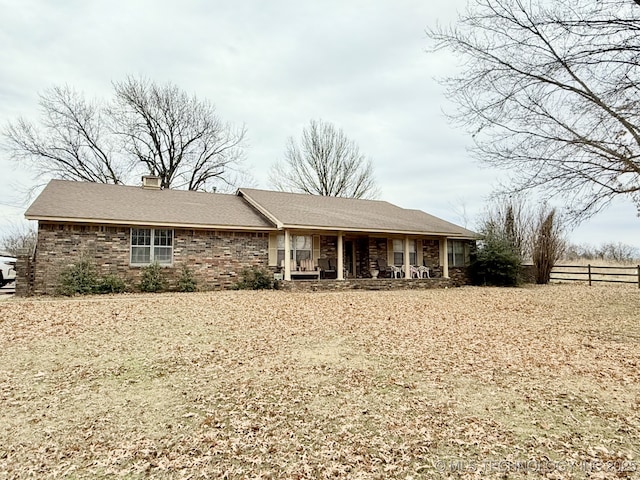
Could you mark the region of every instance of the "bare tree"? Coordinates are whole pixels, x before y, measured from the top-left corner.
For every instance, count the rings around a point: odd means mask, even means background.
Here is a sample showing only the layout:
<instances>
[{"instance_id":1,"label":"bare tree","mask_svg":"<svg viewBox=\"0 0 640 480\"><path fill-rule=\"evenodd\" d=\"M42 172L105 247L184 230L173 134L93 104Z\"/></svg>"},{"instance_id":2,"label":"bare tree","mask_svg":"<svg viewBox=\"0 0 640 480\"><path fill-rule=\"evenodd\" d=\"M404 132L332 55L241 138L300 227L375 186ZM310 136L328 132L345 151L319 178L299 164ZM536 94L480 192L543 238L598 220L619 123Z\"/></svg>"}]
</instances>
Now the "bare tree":
<instances>
[{"instance_id":1,"label":"bare tree","mask_svg":"<svg viewBox=\"0 0 640 480\"><path fill-rule=\"evenodd\" d=\"M17 224L8 229L0 239L0 248L15 257L22 253L26 253L31 256L35 251L37 239L37 231L35 227L31 225L21 224Z\"/></svg>"},{"instance_id":2,"label":"bare tree","mask_svg":"<svg viewBox=\"0 0 640 480\"><path fill-rule=\"evenodd\" d=\"M278 190L329 196L360 198L375 198L378 193L374 177L372 162L366 159L354 142L348 139L342 130L327 122L312 120L304 130L299 145L293 138L289 139L284 161L273 166L270 173L270 183Z\"/></svg>"},{"instance_id":3,"label":"bare tree","mask_svg":"<svg viewBox=\"0 0 640 480\"><path fill-rule=\"evenodd\" d=\"M601 258L621 263L631 263L638 257L639 251L636 247L620 242L608 242L602 244L597 250L597 256Z\"/></svg>"},{"instance_id":4,"label":"bare tree","mask_svg":"<svg viewBox=\"0 0 640 480\"><path fill-rule=\"evenodd\" d=\"M15 159L29 161L39 174L59 178L104 183L123 183L124 166L113 155L114 146L108 130L107 121L102 106L95 102L87 102L81 94L66 86L51 88L40 95L41 124L37 126L22 118L8 125L4 133L7 140L9 149Z\"/></svg>"},{"instance_id":5,"label":"bare tree","mask_svg":"<svg viewBox=\"0 0 640 480\"><path fill-rule=\"evenodd\" d=\"M216 183L233 183L229 174L242 158L243 152L240 148L246 132L244 126L237 130L221 121L210 103L190 96L173 84L159 86L154 83L130 77L124 81L114 84L116 99L115 104L110 110L116 133L123 141L124 150L147 168L149 172L160 176L162 188L174 187L192 190L204 190Z\"/></svg>"},{"instance_id":6,"label":"bare tree","mask_svg":"<svg viewBox=\"0 0 640 480\"><path fill-rule=\"evenodd\" d=\"M162 187L195 190L205 190L234 183L235 176L244 173L238 168L243 158L242 144L245 136L245 127L235 128L222 122L209 102L190 96L173 84L159 85L147 80L130 77L114 85L115 98L109 102L88 102L78 93L67 87L54 87L40 96L42 118L39 126L21 118L8 126L5 131L8 147L14 158L28 161L40 175L66 179L107 183L128 183L141 173L151 173L161 177Z\"/></svg>"},{"instance_id":7,"label":"bare tree","mask_svg":"<svg viewBox=\"0 0 640 480\"><path fill-rule=\"evenodd\" d=\"M537 284L545 284L549 283L551 272L554 266L564 253L565 242L563 232L562 222L559 219L555 209L550 209L545 205L540 208L537 222L534 233L532 254L535 274L535 279Z\"/></svg>"},{"instance_id":8,"label":"bare tree","mask_svg":"<svg viewBox=\"0 0 640 480\"><path fill-rule=\"evenodd\" d=\"M576 219L596 213L616 197L628 197L640 208L640 0L602 0L595 2L576 0L473 0L454 27L437 27L427 32L434 42L433 50L448 49L463 59L464 70L460 74L444 80L448 95L459 107L453 118L470 130L475 140L474 154L486 164L507 169L513 173L505 191L516 192L535 189L548 196L560 195L570 207L570 213Z\"/></svg>"},{"instance_id":9,"label":"bare tree","mask_svg":"<svg viewBox=\"0 0 640 480\"><path fill-rule=\"evenodd\" d=\"M485 238L491 237L502 240L523 262L531 257L532 243L533 213L523 197L517 196L497 198L488 206L480 222L479 229Z\"/></svg>"}]
</instances>

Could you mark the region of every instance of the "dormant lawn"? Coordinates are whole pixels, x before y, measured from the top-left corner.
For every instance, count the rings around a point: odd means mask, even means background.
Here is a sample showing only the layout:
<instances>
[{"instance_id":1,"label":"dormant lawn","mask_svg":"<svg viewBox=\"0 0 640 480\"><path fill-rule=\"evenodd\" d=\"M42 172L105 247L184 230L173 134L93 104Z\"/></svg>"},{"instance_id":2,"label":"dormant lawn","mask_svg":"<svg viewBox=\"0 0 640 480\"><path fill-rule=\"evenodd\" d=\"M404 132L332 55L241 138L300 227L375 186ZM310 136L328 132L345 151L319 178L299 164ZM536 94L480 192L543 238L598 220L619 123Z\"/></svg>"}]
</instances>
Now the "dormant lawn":
<instances>
[{"instance_id":1,"label":"dormant lawn","mask_svg":"<svg viewBox=\"0 0 640 480\"><path fill-rule=\"evenodd\" d=\"M26 300L13 299L0 302L0 478L419 478L638 478L640 474L640 292L631 286L554 285L513 289L463 288L435 291L318 293L253 292L249 291Z\"/></svg>"}]
</instances>

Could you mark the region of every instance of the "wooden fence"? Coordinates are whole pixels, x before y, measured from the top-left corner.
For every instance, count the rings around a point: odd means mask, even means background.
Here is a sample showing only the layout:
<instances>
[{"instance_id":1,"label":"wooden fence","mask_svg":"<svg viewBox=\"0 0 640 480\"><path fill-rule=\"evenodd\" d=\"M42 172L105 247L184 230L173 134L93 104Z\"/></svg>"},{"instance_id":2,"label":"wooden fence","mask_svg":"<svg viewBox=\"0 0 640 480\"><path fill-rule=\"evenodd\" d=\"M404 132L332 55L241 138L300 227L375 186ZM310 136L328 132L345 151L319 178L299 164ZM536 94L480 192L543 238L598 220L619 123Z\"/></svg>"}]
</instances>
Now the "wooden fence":
<instances>
[{"instance_id":1,"label":"wooden fence","mask_svg":"<svg viewBox=\"0 0 640 480\"><path fill-rule=\"evenodd\" d=\"M634 266L597 266L589 264L587 265L556 265L552 270L550 280L563 281L587 281L590 286L595 282L605 282L618 283L637 284L640 289L640 265ZM559 275L571 275L571 277L561 276Z\"/></svg>"}]
</instances>

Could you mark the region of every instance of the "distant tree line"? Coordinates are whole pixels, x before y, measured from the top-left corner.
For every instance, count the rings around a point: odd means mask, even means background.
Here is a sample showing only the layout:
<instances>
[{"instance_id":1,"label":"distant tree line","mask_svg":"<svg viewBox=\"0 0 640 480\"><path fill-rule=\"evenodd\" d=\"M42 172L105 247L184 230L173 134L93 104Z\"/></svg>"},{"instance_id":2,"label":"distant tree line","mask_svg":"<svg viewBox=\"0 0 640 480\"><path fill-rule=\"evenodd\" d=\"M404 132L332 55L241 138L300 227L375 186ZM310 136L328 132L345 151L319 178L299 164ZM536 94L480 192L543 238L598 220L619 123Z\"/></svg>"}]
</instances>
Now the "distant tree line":
<instances>
[{"instance_id":1,"label":"distant tree line","mask_svg":"<svg viewBox=\"0 0 640 480\"><path fill-rule=\"evenodd\" d=\"M26 254L31 255L35 252L37 237L37 231L33 225L21 224L16 224L7 230L0 238L0 251L7 253L12 256L16 257L21 254Z\"/></svg>"},{"instance_id":2,"label":"distant tree line","mask_svg":"<svg viewBox=\"0 0 640 480\"><path fill-rule=\"evenodd\" d=\"M621 263L629 263L640 262L640 249L628 244L620 242L605 242L598 246L589 244L569 244L566 248L563 258L570 261L585 260L603 260Z\"/></svg>"}]
</instances>

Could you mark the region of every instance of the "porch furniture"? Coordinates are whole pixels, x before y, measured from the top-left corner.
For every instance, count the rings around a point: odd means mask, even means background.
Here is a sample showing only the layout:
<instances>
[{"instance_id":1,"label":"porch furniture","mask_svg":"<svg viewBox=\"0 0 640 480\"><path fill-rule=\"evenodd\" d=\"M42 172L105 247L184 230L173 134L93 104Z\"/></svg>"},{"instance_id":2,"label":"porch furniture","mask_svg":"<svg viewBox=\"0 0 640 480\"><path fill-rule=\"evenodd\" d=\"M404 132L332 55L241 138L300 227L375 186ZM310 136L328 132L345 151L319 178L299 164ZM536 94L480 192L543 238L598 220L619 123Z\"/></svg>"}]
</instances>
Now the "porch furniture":
<instances>
[{"instance_id":1,"label":"porch furniture","mask_svg":"<svg viewBox=\"0 0 640 480\"><path fill-rule=\"evenodd\" d=\"M421 275L418 267L411 265L410 268L410 278L421 278ZM404 270L404 265L400 267L400 269L402 274L401 278L404 278L405 268Z\"/></svg>"},{"instance_id":2,"label":"porch furniture","mask_svg":"<svg viewBox=\"0 0 640 480\"><path fill-rule=\"evenodd\" d=\"M290 271L293 272L297 271L298 269L298 267L295 261L293 260L291 260L290 265ZM283 273L285 269L285 261L283 260L281 260L280 268Z\"/></svg>"},{"instance_id":3,"label":"porch furniture","mask_svg":"<svg viewBox=\"0 0 640 480\"><path fill-rule=\"evenodd\" d=\"M390 265L389 267L391 270L392 278L402 278L402 270L401 268L394 265Z\"/></svg>"},{"instance_id":4,"label":"porch furniture","mask_svg":"<svg viewBox=\"0 0 640 480\"><path fill-rule=\"evenodd\" d=\"M311 270L309 271L292 271L290 272L291 278L292 280L296 278L301 279L320 279L321 270Z\"/></svg>"},{"instance_id":5,"label":"porch furniture","mask_svg":"<svg viewBox=\"0 0 640 480\"><path fill-rule=\"evenodd\" d=\"M334 259L326 258L318 258L318 265L320 272L320 278L325 278L325 279L329 278L333 279L337 278L337 272L336 268L332 262L332 260L335 261Z\"/></svg>"},{"instance_id":6,"label":"porch furniture","mask_svg":"<svg viewBox=\"0 0 640 480\"><path fill-rule=\"evenodd\" d=\"M315 271L317 270L312 259L308 258L310 259L305 259L300 261L300 271L305 271L303 272L311 271Z\"/></svg>"},{"instance_id":7,"label":"porch furniture","mask_svg":"<svg viewBox=\"0 0 640 480\"><path fill-rule=\"evenodd\" d=\"M378 258L376 261L377 265L377 269L379 272L379 277L386 277L388 274L390 278L391 277L393 272L391 268L387 265L387 260L383 258Z\"/></svg>"},{"instance_id":8,"label":"porch furniture","mask_svg":"<svg viewBox=\"0 0 640 480\"><path fill-rule=\"evenodd\" d=\"M425 274L426 276L426 278L431 278L430 275L430 271L428 267L424 266L420 266L418 267L417 267L419 274L419 278L425 278Z\"/></svg>"},{"instance_id":9,"label":"porch furniture","mask_svg":"<svg viewBox=\"0 0 640 480\"><path fill-rule=\"evenodd\" d=\"M319 268L316 268L312 259L304 259L299 262L300 263L299 267L296 267L296 263L292 260L291 270L290 275L292 280L296 279L320 279L321 272Z\"/></svg>"}]
</instances>

